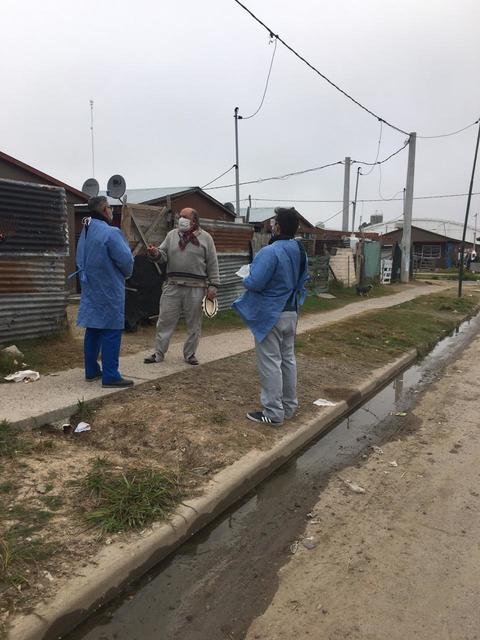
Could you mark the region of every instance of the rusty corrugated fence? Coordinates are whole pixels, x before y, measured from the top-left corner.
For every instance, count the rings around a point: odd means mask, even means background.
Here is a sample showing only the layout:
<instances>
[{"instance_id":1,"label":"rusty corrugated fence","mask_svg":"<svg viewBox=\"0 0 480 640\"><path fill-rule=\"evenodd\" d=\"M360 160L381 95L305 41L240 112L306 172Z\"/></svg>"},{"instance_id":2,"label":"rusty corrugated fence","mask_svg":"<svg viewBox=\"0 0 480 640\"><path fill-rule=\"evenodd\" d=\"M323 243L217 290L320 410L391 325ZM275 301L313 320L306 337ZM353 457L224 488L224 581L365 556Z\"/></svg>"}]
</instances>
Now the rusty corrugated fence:
<instances>
[{"instance_id":1,"label":"rusty corrugated fence","mask_svg":"<svg viewBox=\"0 0 480 640\"><path fill-rule=\"evenodd\" d=\"M17 339L34 338L52 333L64 326L66 315L65 258L68 254L68 233L66 196L63 188L0 179L0 345Z\"/></svg>"}]
</instances>

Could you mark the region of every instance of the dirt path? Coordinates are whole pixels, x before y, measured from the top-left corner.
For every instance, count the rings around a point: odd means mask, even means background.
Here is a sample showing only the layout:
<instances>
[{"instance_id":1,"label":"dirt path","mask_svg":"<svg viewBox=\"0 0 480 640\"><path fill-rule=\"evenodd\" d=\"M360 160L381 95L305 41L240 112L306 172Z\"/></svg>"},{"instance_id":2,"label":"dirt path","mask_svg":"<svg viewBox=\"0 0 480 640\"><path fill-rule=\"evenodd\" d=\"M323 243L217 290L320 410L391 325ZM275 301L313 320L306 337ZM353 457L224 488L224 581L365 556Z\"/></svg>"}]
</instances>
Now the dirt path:
<instances>
[{"instance_id":1,"label":"dirt path","mask_svg":"<svg viewBox=\"0 0 480 640\"><path fill-rule=\"evenodd\" d=\"M280 571L275 596L262 615L254 621L245 637L249 640L278 640L295 638L299 640L405 640L474 640L480 638L480 596L478 586L480 567L479 533L480 527L480 446L478 381L480 370L480 337L463 354L420 399L412 413L398 418L402 425L402 439L392 441L361 464L347 468L332 477L306 522L297 551ZM354 494L344 483L349 479L365 489L365 494ZM315 548L308 550L301 541L306 539Z\"/></svg>"}]
</instances>

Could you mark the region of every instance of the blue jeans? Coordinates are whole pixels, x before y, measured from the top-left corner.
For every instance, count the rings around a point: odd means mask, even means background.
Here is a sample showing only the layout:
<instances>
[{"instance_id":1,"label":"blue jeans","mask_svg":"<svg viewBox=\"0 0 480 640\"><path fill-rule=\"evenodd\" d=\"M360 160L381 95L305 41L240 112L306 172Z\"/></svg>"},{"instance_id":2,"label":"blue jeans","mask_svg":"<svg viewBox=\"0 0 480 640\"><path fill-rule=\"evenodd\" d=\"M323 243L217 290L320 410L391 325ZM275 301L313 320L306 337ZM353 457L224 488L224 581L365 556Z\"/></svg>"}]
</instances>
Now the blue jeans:
<instances>
[{"instance_id":1,"label":"blue jeans","mask_svg":"<svg viewBox=\"0 0 480 640\"><path fill-rule=\"evenodd\" d=\"M118 381L121 377L118 369L119 365L119 356L122 334L121 330L86 328L84 339L84 351L85 373L86 378L93 378L102 375L102 383L110 383ZM102 361L102 370L99 365L98 358L101 351Z\"/></svg>"}]
</instances>

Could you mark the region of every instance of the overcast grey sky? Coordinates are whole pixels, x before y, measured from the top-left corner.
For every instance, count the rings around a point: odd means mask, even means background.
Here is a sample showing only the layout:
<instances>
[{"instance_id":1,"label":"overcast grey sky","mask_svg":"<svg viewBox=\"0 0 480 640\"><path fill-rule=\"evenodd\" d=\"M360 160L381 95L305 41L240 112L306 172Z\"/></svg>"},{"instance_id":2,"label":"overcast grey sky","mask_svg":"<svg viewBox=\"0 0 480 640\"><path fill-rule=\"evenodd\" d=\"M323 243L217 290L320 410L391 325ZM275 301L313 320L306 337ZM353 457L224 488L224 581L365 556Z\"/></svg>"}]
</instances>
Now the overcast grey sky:
<instances>
[{"instance_id":1,"label":"overcast grey sky","mask_svg":"<svg viewBox=\"0 0 480 640\"><path fill-rule=\"evenodd\" d=\"M23 0L1 0L0 76L3 88L0 123L0 149L78 188L91 174L89 98L95 99L96 176L103 189L110 174L123 173L129 187L203 185L234 163L233 108L238 105L243 116L255 111L261 98L272 51L267 33L232 0L159 0ZM317 0L244 0L253 11L329 77L382 117L404 129L428 136L454 130L474 121L480 114L480 84L478 80L480 4L477 0L338 0L329 3ZM335 91L279 44L264 107L255 118L239 123L241 180L272 176L341 160L345 157L375 161L379 123ZM477 129L473 128L453 138L418 141L415 195L467 192ZM299 204L297 199L342 199L343 166L303 176L242 187L241 197L286 199L314 222L325 220L341 208L341 204ZM466 198L414 202L414 215L459 220L464 216ZM381 192L386 198L401 190L405 183L407 151L383 166ZM383 202L358 206L364 220L377 210L389 219L402 212L401 203ZM359 198L379 198L379 173L377 168L360 182ZM380 158L384 157L403 144L405 136L384 127ZM222 201L235 200L234 188L209 192ZM233 183L233 171L217 184ZM473 213L480 209L480 196L473 199ZM342 222L339 216L326 225L338 228ZM258 207L277 204L257 202Z\"/></svg>"}]
</instances>

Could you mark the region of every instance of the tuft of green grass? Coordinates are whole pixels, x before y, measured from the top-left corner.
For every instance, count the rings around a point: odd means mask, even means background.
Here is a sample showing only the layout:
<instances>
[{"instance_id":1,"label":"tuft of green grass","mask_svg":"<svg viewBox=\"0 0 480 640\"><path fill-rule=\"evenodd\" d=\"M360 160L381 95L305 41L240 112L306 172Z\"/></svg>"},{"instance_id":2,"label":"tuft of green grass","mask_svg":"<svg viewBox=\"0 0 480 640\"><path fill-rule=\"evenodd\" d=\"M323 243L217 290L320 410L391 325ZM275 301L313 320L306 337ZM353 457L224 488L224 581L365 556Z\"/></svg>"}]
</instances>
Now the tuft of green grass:
<instances>
[{"instance_id":1,"label":"tuft of green grass","mask_svg":"<svg viewBox=\"0 0 480 640\"><path fill-rule=\"evenodd\" d=\"M84 398L77 400L77 411L74 418L78 418L79 421L89 422L92 418L94 414L93 410L87 403Z\"/></svg>"},{"instance_id":2,"label":"tuft of green grass","mask_svg":"<svg viewBox=\"0 0 480 640\"><path fill-rule=\"evenodd\" d=\"M129 530L139 530L158 520L163 520L172 512L181 500L181 492L177 477L172 473L146 468L138 468L128 467L122 470L116 468L103 457L94 462L91 469L81 482L81 496L85 503L84 516L86 520L106 533L112 533Z\"/></svg>"},{"instance_id":3,"label":"tuft of green grass","mask_svg":"<svg viewBox=\"0 0 480 640\"><path fill-rule=\"evenodd\" d=\"M27 573L30 567L51 556L55 551L55 545L52 543L46 543L38 538L30 538L26 539L20 536L14 530L8 530L0 539L0 587L14 586L18 587L28 583Z\"/></svg>"},{"instance_id":4,"label":"tuft of green grass","mask_svg":"<svg viewBox=\"0 0 480 640\"><path fill-rule=\"evenodd\" d=\"M14 427L9 423L4 420L0 422L0 457L9 458L13 458L19 453L25 452L28 448L26 443L21 436L20 430Z\"/></svg>"}]
</instances>

